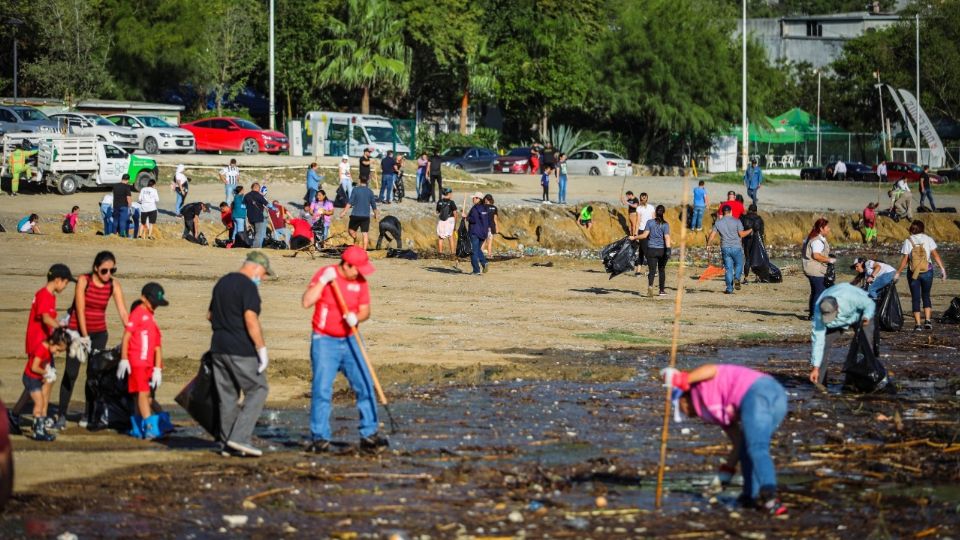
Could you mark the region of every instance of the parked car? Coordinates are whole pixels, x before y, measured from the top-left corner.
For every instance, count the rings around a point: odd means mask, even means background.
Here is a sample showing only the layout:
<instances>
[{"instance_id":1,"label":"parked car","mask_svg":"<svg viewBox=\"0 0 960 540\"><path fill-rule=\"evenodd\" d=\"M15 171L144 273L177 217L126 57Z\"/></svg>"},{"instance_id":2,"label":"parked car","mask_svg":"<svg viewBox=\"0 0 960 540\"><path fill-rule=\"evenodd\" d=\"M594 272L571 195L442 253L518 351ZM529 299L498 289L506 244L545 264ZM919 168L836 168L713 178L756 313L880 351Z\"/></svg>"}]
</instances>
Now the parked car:
<instances>
[{"instance_id":1,"label":"parked car","mask_svg":"<svg viewBox=\"0 0 960 540\"><path fill-rule=\"evenodd\" d=\"M238 151L248 154L255 154L259 152L264 152L275 154L288 150L288 139L283 133L276 131L264 130L251 121L240 118L230 117L217 117L204 119L182 124L181 127L194 135L197 151Z\"/></svg>"},{"instance_id":2,"label":"parked car","mask_svg":"<svg viewBox=\"0 0 960 540\"><path fill-rule=\"evenodd\" d=\"M477 147L453 147L445 150L440 156L443 163L451 167L469 172L489 172L494 161L497 157L497 153L490 149Z\"/></svg>"},{"instance_id":3,"label":"parked car","mask_svg":"<svg viewBox=\"0 0 960 540\"><path fill-rule=\"evenodd\" d=\"M937 175L941 177L945 181L951 181L960 180L960 163L958 165L950 169L941 169L937 171Z\"/></svg>"},{"instance_id":4,"label":"parked car","mask_svg":"<svg viewBox=\"0 0 960 540\"><path fill-rule=\"evenodd\" d=\"M147 154L155 154L159 152L170 151L180 153L187 153L195 149L195 137L191 132L168 123L157 116L118 114L106 117L116 125L132 129L137 136L139 145Z\"/></svg>"},{"instance_id":5,"label":"parked car","mask_svg":"<svg viewBox=\"0 0 960 540\"><path fill-rule=\"evenodd\" d=\"M531 148L527 147L519 147L513 149L505 155L497 157L492 163L490 171L494 173L521 174L528 172L530 167Z\"/></svg>"},{"instance_id":6,"label":"parked car","mask_svg":"<svg viewBox=\"0 0 960 540\"><path fill-rule=\"evenodd\" d=\"M919 182L919 179L923 172L921 167L915 164L900 162L895 162L887 161L888 181L894 182L904 178L908 182ZM936 174L931 172L929 174L932 184L941 184L945 183L949 180Z\"/></svg>"},{"instance_id":7,"label":"parked car","mask_svg":"<svg viewBox=\"0 0 960 540\"><path fill-rule=\"evenodd\" d=\"M53 133L58 131L58 125L56 121L52 120L39 110L34 107L14 105L12 106L0 106L0 131L7 133L26 132Z\"/></svg>"},{"instance_id":8,"label":"parked car","mask_svg":"<svg viewBox=\"0 0 960 540\"><path fill-rule=\"evenodd\" d=\"M110 143L131 152L139 147L137 136L131 129L118 126L98 114L92 113L83 113L69 112L51 115L50 119L62 124L66 127L66 132L70 134L95 136L101 141Z\"/></svg>"},{"instance_id":9,"label":"parked car","mask_svg":"<svg viewBox=\"0 0 960 540\"><path fill-rule=\"evenodd\" d=\"M568 175L613 176L627 176L632 174L632 169L630 161L612 152L603 150L581 150L574 153L567 158Z\"/></svg>"},{"instance_id":10,"label":"parked car","mask_svg":"<svg viewBox=\"0 0 960 540\"><path fill-rule=\"evenodd\" d=\"M859 162L844 161L847 169L846 179L852 181L865 181L876 182L879 178L874 169L869 165ZM834 170L836 163L832 163L825 166L819 167L810 167L801 169L800 174L801 179L816 180L835 180Z\"/></svg>"}]
</instances>

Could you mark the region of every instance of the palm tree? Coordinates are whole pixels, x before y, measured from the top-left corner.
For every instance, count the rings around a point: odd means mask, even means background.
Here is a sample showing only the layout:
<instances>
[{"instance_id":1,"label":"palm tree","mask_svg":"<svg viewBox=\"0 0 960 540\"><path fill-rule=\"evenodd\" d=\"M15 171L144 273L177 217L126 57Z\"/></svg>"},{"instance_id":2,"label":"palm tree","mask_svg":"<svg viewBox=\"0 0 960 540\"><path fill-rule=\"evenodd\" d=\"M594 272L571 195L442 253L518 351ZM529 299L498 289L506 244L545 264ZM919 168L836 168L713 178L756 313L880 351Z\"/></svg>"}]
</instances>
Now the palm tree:
<instances>
[{"instance_id":1,"label":"palm tree","mask_svg":"<svg viewBox=\"0 0 960 540\"><path fill-rule=\"evenodd\" d=\"M405 91L409 81L411 61L411 50L404 44L402 22L394 16L385 0L346 0L346 22L330 16L326 23L330 38L319 42L318 47L316 83L323 86L336 85L351 89L362 89L361 113L366 114L370 113L370 88L374 85L391 85L398 89Z\"/></svg>"},{"instance_id":2,"label":"palm tree","mask_svg":"<svg viewBox=\"0 0 960 540\"><path fill-rule=\"evenodd\" d=\"M466 51L464 60L465 68L465 84L461 101L460 122L460 133L466 136L470 96L488 97L492 92L496 82L492 66L491 55L488 50L486 37L482 37Z\"/></svg>"}]
</instances>

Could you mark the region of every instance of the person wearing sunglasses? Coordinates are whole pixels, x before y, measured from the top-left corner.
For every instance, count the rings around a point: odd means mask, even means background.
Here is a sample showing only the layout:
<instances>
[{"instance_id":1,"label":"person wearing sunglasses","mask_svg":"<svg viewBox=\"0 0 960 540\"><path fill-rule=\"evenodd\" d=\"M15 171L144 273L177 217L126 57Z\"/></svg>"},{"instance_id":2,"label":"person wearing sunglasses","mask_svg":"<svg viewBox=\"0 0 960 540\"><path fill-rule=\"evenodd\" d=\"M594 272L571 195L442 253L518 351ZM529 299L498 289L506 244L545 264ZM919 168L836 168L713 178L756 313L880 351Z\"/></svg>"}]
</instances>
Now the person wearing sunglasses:
<instances>
[{"instance_id":1,"label":"person wearing sunglasses","mask_svg":"<svg viewBox=\"0 0 960 540\"><path fill-rule=\"evenodd\" d=\"M117 270L115 255L109 251L101 251L95 257L91 273L80 275L77 279L74 302L69 311L70 317L68 327L78 332L82 336L90 338L92 351L107 350L108 338L106 313L111 297L113 300L124 328L128 321L128 314L120 282L115 277ZM63 430L66 426L66 418L74 386L77 380L81 361L69 354L61 381L58 415L54 428ZM91 421L93 396L86 394L86 408L80 424L81 428ZM91 379L90 363L87 363L87 378Z\"/></svg>"}]
</instances>

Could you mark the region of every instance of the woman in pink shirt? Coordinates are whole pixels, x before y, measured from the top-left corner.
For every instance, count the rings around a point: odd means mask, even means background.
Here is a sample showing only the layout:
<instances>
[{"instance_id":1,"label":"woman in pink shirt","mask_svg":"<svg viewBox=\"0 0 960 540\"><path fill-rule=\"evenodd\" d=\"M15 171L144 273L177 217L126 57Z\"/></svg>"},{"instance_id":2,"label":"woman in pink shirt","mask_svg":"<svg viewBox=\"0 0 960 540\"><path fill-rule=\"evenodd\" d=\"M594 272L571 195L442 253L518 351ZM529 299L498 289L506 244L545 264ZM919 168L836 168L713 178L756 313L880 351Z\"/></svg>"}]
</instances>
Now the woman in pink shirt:
<instances>
[{"instance_id":1,"label":"woman in pink shirt","mask_svg":"<svg viewBox=\"0 0 960 540\"><path fill-rule=\"evenodd\" d=\"M786 394L782 386L770 376L742 366L723 364L706 364L688 372L668 368L662 371L666 383L674 387L674 407L689 417L698 416L706 422L720 425L733 444L733 449L725 465L720 468L721 483L727 484L735 471L737 461L741 462L744 488L739 502L777 516L786 514L787 509L776 497L776 473L770 453L770 439L786 414L787 405ZM680 416L675 413L675 420L679 422Z\"/></svg>"}]
</instances>

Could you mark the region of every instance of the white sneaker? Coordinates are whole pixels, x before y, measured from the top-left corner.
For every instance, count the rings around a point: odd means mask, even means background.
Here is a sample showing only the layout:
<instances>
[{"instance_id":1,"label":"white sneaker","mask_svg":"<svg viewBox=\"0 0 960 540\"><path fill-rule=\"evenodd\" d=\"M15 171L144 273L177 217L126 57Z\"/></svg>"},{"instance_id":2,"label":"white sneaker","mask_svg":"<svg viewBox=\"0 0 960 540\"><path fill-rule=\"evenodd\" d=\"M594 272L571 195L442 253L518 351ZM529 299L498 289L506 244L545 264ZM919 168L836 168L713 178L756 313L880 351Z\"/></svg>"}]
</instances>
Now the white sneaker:
<instances>
[{"instance_id":1,"label":"white sneaker","mask_svg":"<svg viewBox=\"0 0 960 540\"><path fill-rule=\"evenodd\" d=\"M262 456L262 451L250 445L245 444L232 441L227 441L226 446L246 456L258 457Z\"/></svg>"}]
</instances>

